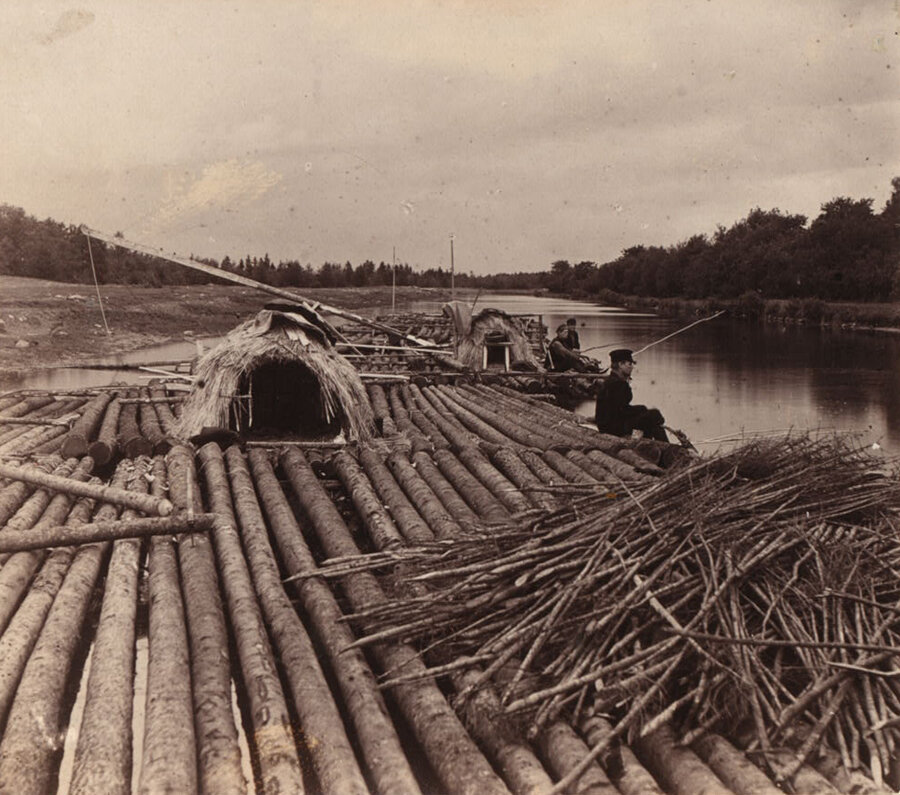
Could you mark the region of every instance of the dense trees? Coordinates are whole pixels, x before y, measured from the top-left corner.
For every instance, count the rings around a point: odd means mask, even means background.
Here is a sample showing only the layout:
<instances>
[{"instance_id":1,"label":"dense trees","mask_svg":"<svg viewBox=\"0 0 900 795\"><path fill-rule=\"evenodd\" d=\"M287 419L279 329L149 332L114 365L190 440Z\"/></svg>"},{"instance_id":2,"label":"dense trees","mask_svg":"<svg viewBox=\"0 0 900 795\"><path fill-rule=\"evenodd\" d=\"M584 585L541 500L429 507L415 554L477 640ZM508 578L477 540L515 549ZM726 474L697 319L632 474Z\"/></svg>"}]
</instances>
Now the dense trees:
<instances>
[{"instance_id":1,"label":"dense trees","mask_svg":"<svg viewBox=\"0 0 900 795\"><path fill-rule=\"evenodd\" d=\"M625 249L618 258L608 263L556 261L544 273L455 274L455 286L498 290L543 288L587 299L603 291L661 298L748 298L749 293L761 298L872 301L900 298L900 179L892 179L893 192L881 213L874 212L872 199L834 198L821 206L821 212L810 224L805 216L757 208L728 228L720 226L712 236L697 234L668 247L637 245ZM92 240L91 245L77 227L31 217L19 208L0 204L0 273L72 282L91 281L91 256L101 282L137 283L153 285L206 282L207 275ZM405 262L396 266L370 260L358 264L326 262L317 268L294 260L273 263L267 253L260 257L248 254L236 260L227 255L220 263L206 259L198 260L279 287L362 287L395 284L449 288L452 274L441 267L415 270Z\"/></svg>"},{"instance_id":2,"label":"dense trees","mask_svg":"<svg viewBox=\"0 0 900 795\"><path fill-rule=\"evenodd\" d=\"M880 214L873 212L871 199L855 200L841 196L822 205L820 215L809 224L804 216L757 208L729 228L719 227L710 240L701 234L668 248L636 246L625 250L617 259L598 268L596 282L599 288L625 294L664 297L701 298L736 298L752 291L762 298L819 298L827 300L878 301L900 298L900 177L892 181L893 193ZM549 278L568 272L554 265Z\"/></svg>"}]
</instances>

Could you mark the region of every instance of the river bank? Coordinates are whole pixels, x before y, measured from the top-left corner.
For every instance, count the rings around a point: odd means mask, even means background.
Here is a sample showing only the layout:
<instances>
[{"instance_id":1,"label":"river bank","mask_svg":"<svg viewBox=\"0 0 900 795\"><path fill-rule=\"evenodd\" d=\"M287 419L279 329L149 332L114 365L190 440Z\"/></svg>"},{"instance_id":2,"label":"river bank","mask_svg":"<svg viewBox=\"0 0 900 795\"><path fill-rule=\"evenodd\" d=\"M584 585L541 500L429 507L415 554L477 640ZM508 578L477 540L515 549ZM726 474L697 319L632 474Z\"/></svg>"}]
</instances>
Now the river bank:
<instances>
[{"instance_id":1,"label":"river bank","mask_svg":"<svg viewBox=\"0 0 900 795\"><path fill-rule=\"evenodd\" d=\"M736 299L716 299L661 298L642 296L628 296L610 291L602 291L599 295L591 297L573 295L567 297L577 300L591 300L637 311L650 311L663 317L686 318L704 317L723 310L732 317L773 323L811 325L866 331L900 332L900 302L828 302L815 298L793 299L765 299L751 292Z\"/></svg>"},{"instance_id":2,"label":"river bank","mask_svg":"<svg viewBox=\"0 0 900 795\"><path fill-rule=\"evenodd\" d=\"M159 288L117 284L101 286L103 313L95 289L87 285L65 283L0 275L0 375L27 372L41 368L94 360L163 343L223 334L276 298L250 288L210 284ZM323 288L304 290L306 298L365 315L372 315L376 309L391 306L391 287ZM397 300L404 303L413 300L447 300L450 290L415 287L397 287Z\"/></svg>"}]
</instances>

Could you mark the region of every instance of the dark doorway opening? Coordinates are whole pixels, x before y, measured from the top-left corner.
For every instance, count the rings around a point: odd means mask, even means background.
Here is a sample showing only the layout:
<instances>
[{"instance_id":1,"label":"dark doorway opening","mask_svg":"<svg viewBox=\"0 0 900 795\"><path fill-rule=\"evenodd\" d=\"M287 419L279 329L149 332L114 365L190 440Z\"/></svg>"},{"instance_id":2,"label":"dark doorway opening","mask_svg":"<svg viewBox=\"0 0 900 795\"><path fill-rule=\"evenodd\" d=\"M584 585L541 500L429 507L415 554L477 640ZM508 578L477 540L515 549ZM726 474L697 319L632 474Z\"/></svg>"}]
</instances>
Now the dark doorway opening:
<instances>
[{"instance_id":1,"label":"dark doorway opening","mask_svg":"<svg viewBox=\"0 0 900 795\"><path fill-rule=\"evenodd\" d=\"M341 432L343 416L339 408L337 416L327 417L319 381L315 374L300 362L269 362L255 368L242 376L240 386L241 399L235 419L236 429L260 437L299 437L310 440L330 439Z\"/></svg>"}]
</instances>

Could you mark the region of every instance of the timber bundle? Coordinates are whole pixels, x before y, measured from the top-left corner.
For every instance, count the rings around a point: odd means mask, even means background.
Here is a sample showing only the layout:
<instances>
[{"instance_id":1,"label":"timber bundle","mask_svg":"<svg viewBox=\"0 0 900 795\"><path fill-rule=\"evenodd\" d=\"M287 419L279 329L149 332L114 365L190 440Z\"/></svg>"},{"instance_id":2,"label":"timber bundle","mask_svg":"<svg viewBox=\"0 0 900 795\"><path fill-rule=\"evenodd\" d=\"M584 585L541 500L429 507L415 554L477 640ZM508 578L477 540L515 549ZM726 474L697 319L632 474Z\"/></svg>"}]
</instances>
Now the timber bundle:
<instances>
[{"instance_id":1,"label":"timber bundle","mask_svg":"<svg viewBox=\"0 0 900 795\"><path fill-rule=\"evenodd\" d=\"M357 645L398 637L428 650L432 667L415 672L391 670L385 685L395 686L429 676L468 673L458 698L464 700L500 678L498 711L521 717L535 737L562 716L577 726L600 714L612 723L592 753L600 756L619 736L633 741L669 723L685 746L711 732L738 735L753 757L779 781L790 780L811 755L830 745L849 769L865 768L879 782L900 756L900 547L897 542L900 481L847 439L786 438L751 442L728 455L695 464L661 480L612 490L589 488L566 507L519 527L409 549L404 552L340 562L331 575L356 567L402 561L404 579L416 592L351 616L369 632Z\"/></svg>"},{"instance_id":2,"label":"timber bundle","mask_svg":"<svg viewBox=\"0 0 900 795\"><path fill-rule=\"evenodd\" d=\"M291 792L483 795L517 793L778 793L773 780L796 792L886 793L898 780L897 618L896 477L885 465L842 441L796 438L754 443L728 455L700 459L678 447L603 435L547 399L478 380L365 383L341 409L342 427L316 420L323 396L294 392L309 386L303 350L270 367L268 346L249 364L219 360L230 380L216 395L253 408L249 422L268 431L259 438L230 429L182 439L197 408L174 383L0 396L0 792L32 793L155 792ZM353 438L350 414L372 424L372 435ZM237 340L251 355L259 340Z\"/></svg>"}]
</instances>

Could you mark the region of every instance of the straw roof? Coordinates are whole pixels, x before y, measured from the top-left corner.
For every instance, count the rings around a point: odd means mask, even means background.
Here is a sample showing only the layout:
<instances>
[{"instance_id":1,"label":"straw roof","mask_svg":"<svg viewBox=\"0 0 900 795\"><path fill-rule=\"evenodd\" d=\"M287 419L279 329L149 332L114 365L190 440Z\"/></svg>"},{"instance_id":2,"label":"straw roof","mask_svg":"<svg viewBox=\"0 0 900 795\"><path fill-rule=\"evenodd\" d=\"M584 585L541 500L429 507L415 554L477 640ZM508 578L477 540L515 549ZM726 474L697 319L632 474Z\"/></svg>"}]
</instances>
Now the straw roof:
<instances>
[{"instance_id":1,"label":"straw roof","mask_svg":"<svg viewBox=\"0 0 900 795\"><path fill-rule=\"evenodd\" d=\"M503 311L493 308L487 308L472 317L468 333L459 341L458 359L473 369L482 369L482 354L486 335L493 332L500 332L506 335L507 341L511 343L510 354L510 361L526 361L538 367L539 363L535 357L529 340L518 320Z\"/></svg>"},{"instance_id":2,"label":"straw roof","mask_svg":"<svg viewBox=\"0 0 900 795\"><path fill-rule=\"evenodd\" d=\"M318 380L321 402L327 419L338 417L342 418L343 430L349 439L368 439L375 423L366 390L356 369L333 349L326 332L321 326L294 312L275 311L266 309L230 332L220 344L202 357L198 362L196 386L185 403L179 423L179 435L185 438L198 434L205 427L229 427L231 402L240 389L242 376L268 364L302 365Z\"/></svg>"}]
</instances>

